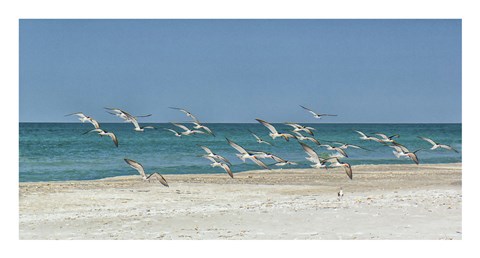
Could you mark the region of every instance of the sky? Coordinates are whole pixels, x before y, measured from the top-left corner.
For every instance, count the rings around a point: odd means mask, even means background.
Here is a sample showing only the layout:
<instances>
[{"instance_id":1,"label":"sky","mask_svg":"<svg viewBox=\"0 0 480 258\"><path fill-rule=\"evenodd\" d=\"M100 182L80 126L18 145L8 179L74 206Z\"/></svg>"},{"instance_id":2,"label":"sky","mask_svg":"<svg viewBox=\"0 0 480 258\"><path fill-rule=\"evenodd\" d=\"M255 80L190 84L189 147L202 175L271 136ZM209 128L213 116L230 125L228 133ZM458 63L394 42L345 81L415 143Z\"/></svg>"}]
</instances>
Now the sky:
<instances>
[{"instance_id":1,"label":"sky","mask_svg":"<svg viewBox=\"0 0 480 258\"><path fill-rule=\"evenodd\" d=\"M116 107L135 115L154 114L143 122L171 122L188 121L187 117L167 107L182 107L192 112L201 122L240 123L256 123L255 117L271 122L386 123L461 123L461 20L270 20L45 20L21 19L20 24L20 49L19 122L79 122L73 117L64 115L75 112L83 112L101 122L121 122L118 118L105 112L104 107ZM317 112L339 115L317 120L298 105L309 107Z\"/></svg>"}]
</instances>

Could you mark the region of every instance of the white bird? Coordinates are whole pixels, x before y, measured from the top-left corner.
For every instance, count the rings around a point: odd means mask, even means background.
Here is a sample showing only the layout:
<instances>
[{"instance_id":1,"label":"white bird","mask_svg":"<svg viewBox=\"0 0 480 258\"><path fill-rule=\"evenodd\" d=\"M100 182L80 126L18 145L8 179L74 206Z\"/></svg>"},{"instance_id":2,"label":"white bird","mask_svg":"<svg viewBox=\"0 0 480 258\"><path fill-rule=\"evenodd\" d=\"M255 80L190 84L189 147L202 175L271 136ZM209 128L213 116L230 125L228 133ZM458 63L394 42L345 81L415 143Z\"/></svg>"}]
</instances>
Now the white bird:
<instances>
[{"instance_id":1,"label":"white bird","mask_svg":"<svg viewBox=\"0 0 480 258\"><path fill-rule=\"evenodd\" d=\"M99 123L91 117L87 116L81 112L77 112L75 113L74 113L66 115L64 116L69 116L74 115L78 116L78 119L83 123L87 121L91 123L96 129L100 128Z\"/></svg>"},{"instance_id":2,"label":"white bird","mask_svg":"<svg viewBox=\"0 0 480 258\"><path fill-rule=\"evenodd\" d=\"M285 124L290 126L294 128L293 132L298 132L303 131L313 136L315 134L311 131L316 130L316 129L298 124L294 123L285 123Z\"/></svg>"},{"instance_id":3,"label":"white bird","mask_svg":"<svg viewBox=\"0 0 480 258\"><path fill-rule=\"evenodd\" d=\"M198 130L192 130L190 129L184 125L176 123L171 123L174 125L178 127L183 129L184 131L185 132L181 132L181 134L187 136L197 134L206 134L205 132Z\"/></svg>"},{"instance_id":4,"label":"white bird","mask_svg":"<svg viewBox=\"0 0 480 258\"><path fill-rule=\"evenodd\" d=\"M192 118L195 122L199 122L199 120L190 112L184 109L176 107L170 107L168 108L178 110L180 111L187 115L188 117Z\"/></svg>"},{"instance_id":5,"label":"white bird","mask_svg":"<svg viewBox=\"0 0 480 258\"><path fill-rule=\"evenodd\" d=\"M138 122L136 117L134 116L133 116L127 112L117 108L104 108L111 111L106 111L109 113L117 116L123 119L124 119L125 122L131 122L134 126L134 130L138 132L144 132L145 129L156 129L155 127L151 126L149 126L141 127ZM151 116L151 114L147 115L141 116L137 116L139 117L146 117Z\"/></svg>"},{"instance_id":6,"label":"white bird","mask_svg":"<svg viewBox=\"0 0 480 258\"><path fill-rule=\"evenodd\" d=\"M282 137L287 141L289 141L289 138L294 138L296 137L292 135L287 133L280 133L276 130L274 126L269 123L265 121L260 119L255 119L262 124L270 130L269 136L273 138L271 139L274 139L278 137Z\"/></svg>"},{"instance_id":7,"label":"white bird","mask_svg":"<svg viewBox=\"0 0 480 258\"><path fill-rule=\"evenodd\" d=\"M277 166L293 165L297 165L297 163L286 160L279 157L275 155L272 155L272 159L273 159L277 162L273 164Z\"/></svg>"},{"instance_id":8,"label":"white bird","mask_svg":"<svg viewBox=\"0 0 480 258\"><path fill-rule=\"evenodd\" d=\"M147 176L145 173L143 166L139 163L133 160L125 158L126 159L124 159L127 164L138 171L142 177L144 181L150 181L152 178L155 179L165 186L168 187L170 187L169 186L165 178L157 172L155 172Z\"/></svg>"},{"instance_id":9,"label":"white bird","mask_svg":"<svg viewBox=\"0 0 480 258\"><path fill-rule=\"evenodd\" d=\"M318 155L312 148L305 144L301 142L298 143L302 146L302 147L309 157L306 157L307 160L313 163L315 163L310 167L317 168L326 168L325 161L325 160L320 158Z\"/></svg>"},{"instance_id":10,"label":"white bird","mask_svg":"<svg viewBox=\"0 0 480 258\"><path fill-rule=\"evenodd\" d=\"M353 148L358 149L369 150L360 146L346 143L340 142L333 142L331 143L337 144L340 146L336 146L341 149L346 149L350 147Z\"/></svg>"},{"instance_id":11,"label":"white bird","mask_svg":"<svg viewBox=\"0 0 480 258\"><path fill-rule=\"evenodd\" d=\"M243 161L245 162L246 159L249 159L259 166L265 168L265 169L269 169L265 164L249 152L239 145L232 141L230 141L227 137L226 139L228 143L228 144L238 151L241 154L237 154L237 158L238 157Z\"/></svg>"},{"instance_id":12,"label":"white bird","mask_svg":"<svg viewBox=\"0 0 480 258\"><path fill-rule=\"evenodd\" d=\"M320 142L314 138L312 137L305 136L298 132L292 131L297 135L295 136L297 140L303 141L304 140L308 140L318 145L320 145Z\"/></svg>"},{"instance_id":13,"label":"white bird","mask_svg":"<svg viewBox=\"0 0 480 258\"><path fill-rule=\"evenodd\" d=\"M206 131L208 133L215 137L215 135L212 130L208 127L204 125L197 121L193 121L195 122L191 122L196 126L192 127L195 129L202 129Z\"/></svg>"},{"instance_id":14,"label":"white bird","mask_svg":"<svg viewBox=\"0 0 480 258\"><path fill-rule=\"evenodd\" d=\"M416 152L424 149L419 149L415 151L411 152L404 146L398 143L394 142L393 145L389 145L389 147L394 148L393 154L398 158L403 157L408 157L418 165L419 164L419 160L416 154Z\"/></svg>"},{"instance_id":15,"label":"white bird","mask_svg":"<svg viewBox=\"0 0 480 258\"><path fill-rule=\"evenodd\" d=\"M118 140L115 134L111 132L109 132L99 128L98 128L91 130L84 133L85 134L92 132L96 132L101 136L109 136L113 141L116 147L118 147Z\"/></svg>"},{"instance_id":16,"label":"white bird","mask_svg":"<svg viewBox=\"0 0 480 258\"><path fill-rule=\"evenodd\" d=\"M138 116L134 116L125 111L122 110L117 108L104 108L108 110L107 112L113 115L115 115L126 121L123 122L131 122L131 118L135 118L135 119L139 117L148 117L152 115L153 114L142 115Z\"/></svg>"},{"instance_id":17,"label":"white bird","mask_svg":"<svg viewBox=\"0 0 480 258\"><path fill-rule=\"evenodd\" d=\"M147 126L141 127L135 117L132 117L130 121L134 126L134 130L138 132L144 132L145 129L156 129L155 127L151 126Z\"/></svg>"},{"instance_id":18,"label":"white bird","mask_svg":"<svg viewBox=\"0 0 480 258\"><path fill-rule=\"evenodd\" d=\"M180 137L183 135L174 130L169 128L164 128L164 129L174 133L175 136Z\"/></svg>"},{"instance_id":19,"label":"white bird","mask_svg":"<svg viewBox=\"0 0 480 258\"><path fill-rule=\"evenodd\" d=\"M361 135L360 139L365 140L371 140L381 143L383 142L381 140L377 138L372 136L368 136L364 133L360 131L355 130L355 132L356 132Z\"/></svg>"},{"instance_id":20,"label":"white bird","mask_svg":"<svg viewBox=\"0 0 480 258\"><path fill-rule=\"evenodd\" d=\"M382 133L374 133L382 138L379 140L384 143L392 143L395 141L391 138L396 138L401 137L397 134L390 136L388 136Z\"/></svg>"},{"instance_id":21,"label":"white bird","mask_svg":"<svg viewBox=\"0 0 480 258\"><path fill-rule=\"evenodd\" d=\"M301 105L299 106L311 113L315 118L319 119L323 117L324 116L336 116L338 115L326 114L320 114L313 111L312 110Z\"/></svg>"},{"instance_id":22,"label":"white bird","mask_svg":"<svg viewBox=\"0 0 480 258\"><path fill-rule=\"evenodd\" d=\"M353 174L351 166L349 163L342 162L337 158L331 158L326 161L330 163L330 167L342 167L344 168L346 173L351 180L353 179Z\"/></svg>"},{"instance_id":23,"label":"white bird","mask_svg":"<svg viewBox=\"0 0 480 258\"><path fill-rule=\"evenodd\" d=\"M214 153L207 147L205 146L197 145L200 147L208 154L205 156L211 157L215 159L217 159L229 164L230 166L231 164L231 162L229 160L222 156Z\"/></svg>"},{"instance_id":24,"label":"white bird","mask_svg":"<svg viewBox=\"0 0 480 258\"><path fill-rule=\"evenodd\" d=\"M321 147L326 147L327 150L336 151L340 154L345 157L348 157L347 153L343 149L339 147L333 146L327 144L318 145Z\"/></svg>"},{"instance_id":25,"label":"white bird","mask_svg":"<svg viewBox=\"0 0 480 258\"><path fill-rule=\"evenodd\" d=\"M263 143L268 145L272 145L272 144L262 139L254 133L253 132L249 130L249 131L256 139L257 143Z\"/></svg>"},{"instance_id":26,"label":"white bird","mask_svg":"<svg viewBox=\"0 0 480 258\"><path fill-rule=\"evenodd\" d=\"M338 193L337 192L338 200L341 200L342 199L344 195L343 190L341 187Z\"/></svg>"},{"instance_id":27,"label":"white bird","mask_svg":"<svg viewBox=\"0 0 480 258\"><path fill-rule=\"evenodd\" d=\"M224 169L228 174L231 178L233 178L233 174L228 164L222 163L218 161L218 160L213 157L206 155L202 156L203 157L213 162L209 165L211 166L214 167L220 167Z\"/></svg>"},{"instance_id":28,"label":"white bird","mask_svg":"<svg viewBox=\"0 0 480 258\"><path fill-rule=\"evenodd\" d=\"M458 151L452 147L448 145L444 144L441 144L436 142L429 138L419 136L419 138L424 140L432 144L432 148L431 146L430 150L434 150L438 148L443 148L449 150L451 150L457 153L458 153Z\"/></svg>"}]
</instances>

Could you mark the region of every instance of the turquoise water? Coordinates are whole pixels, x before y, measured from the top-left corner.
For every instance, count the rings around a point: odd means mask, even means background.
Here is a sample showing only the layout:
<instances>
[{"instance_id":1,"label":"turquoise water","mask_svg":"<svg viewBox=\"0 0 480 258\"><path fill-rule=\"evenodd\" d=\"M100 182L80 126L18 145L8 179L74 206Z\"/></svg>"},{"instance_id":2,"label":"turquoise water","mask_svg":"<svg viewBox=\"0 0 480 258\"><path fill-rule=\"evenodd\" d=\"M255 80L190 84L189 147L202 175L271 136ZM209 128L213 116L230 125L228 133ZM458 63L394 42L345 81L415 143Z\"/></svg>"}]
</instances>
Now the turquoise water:
<instances>
[{"instance_id":1,"label":"turquoise water","mask_svg":"<svg viewBox=\"0 0 480 258\"><path fill-rule=\"evenodd\" d=\"M122 175L134 175L139 174L123 161L125 157L142 163L148 173L156 171L165 174L226 173L220 168L210 168L208 160L200 157L204 152L197 144L208 146L216 153L224 156L233 163L232 172L237 172L260 168L249 161L244 163L235 156L236 151L226 143L225 136L248 149L271 152L285 159L299 163L297 167L308 167L309 163L305 159L306 155L299 144L294 140L287 142L279 138L272 140L268 135L267 129L260 124L207 124L215 133L216 137L205 135L184 137L180 138L165 130L149 130L142 133L133 131L133 126L128 123L104 123L101 128L115 133L120 141L117 149L109 137L101 137L95 134L81 135L94 127L88 123L20 123L19 146L20 152L19 161L20 167L19 181L89 180ZM342 160L353 165L360 164L413 164L409 159L397 159L392 153L392 149L372 141L362 141L354 130L359 130L368 134L378 132L401 135L397 141L412 150L431 147L429 143L417 138L417 136L425 136L441 143L448 144L457 149L460 153L445 150L421 151L417 153L420 163L444 163L461 162L461 124L302 124L316 128L315 137L320 141L341 141L362 146L372 151L346 149L349 157ZM256 143L248 128L265 140L273 142L274 146ZM152 125L158 128L175 128L170 124L145 124L141 126ZM305 142L320 153L331 153L323 148L314 146L311 142ZM281 131L288 131L291 127L281 124L274 124ZM268 159L265 163L270 164L275 163Z\"/></svg>"}]
</instances>

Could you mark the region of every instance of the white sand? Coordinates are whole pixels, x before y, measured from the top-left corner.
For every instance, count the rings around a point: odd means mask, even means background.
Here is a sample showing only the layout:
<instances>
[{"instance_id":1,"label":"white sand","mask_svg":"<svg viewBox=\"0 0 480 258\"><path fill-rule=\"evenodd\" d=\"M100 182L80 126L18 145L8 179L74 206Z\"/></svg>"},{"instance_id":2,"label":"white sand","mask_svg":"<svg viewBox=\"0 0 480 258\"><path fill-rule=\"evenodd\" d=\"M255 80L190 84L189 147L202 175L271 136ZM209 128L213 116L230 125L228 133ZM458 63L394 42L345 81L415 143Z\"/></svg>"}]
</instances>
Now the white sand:
<instances>
[{"instance_id":1,"label":"white sand","mask_svg":"<svg viewBox=\"0 0 480 258\"><path fill-rule=\"evenodd\" d=\"M20 183L19 200L20 239L462 239L462 215L461 164L442 164L438 165L394 165L354 166L354 180L349 180L342 168L328 170L304 169L289 169L270 171L254 171L235 174L235 179L231 179L225 174L195 175L164 175L170 185L169 189L157 183L143 182L139 176L118 177L100 180L38 183ZM342 200L337 200L337 192L341 186L345 194Z\"/></svg>"}]
</instances>

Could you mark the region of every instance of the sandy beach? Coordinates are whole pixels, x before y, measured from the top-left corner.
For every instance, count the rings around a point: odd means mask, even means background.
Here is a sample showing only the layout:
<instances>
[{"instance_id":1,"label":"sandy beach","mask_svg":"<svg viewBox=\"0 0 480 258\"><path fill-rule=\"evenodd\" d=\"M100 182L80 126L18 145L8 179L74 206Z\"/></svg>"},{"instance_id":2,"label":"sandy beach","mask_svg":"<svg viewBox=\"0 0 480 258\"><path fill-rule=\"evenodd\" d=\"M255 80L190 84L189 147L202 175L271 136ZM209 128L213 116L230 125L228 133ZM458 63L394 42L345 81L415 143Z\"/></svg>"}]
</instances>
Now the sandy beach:
<instances>
[{"instance_id":1,"label":"sandy beach","mask_svg":"<svg viewBox=\"0 0 480 258\"><path fill-rule=\"evenodd\" d=\"M462 179L461 164L382 165L353 166L354 179L350 181L342 168L325 170L309 169L277 169L270 171L262 170L236 173L233 180L226 174L178 175L164 175L171 187L166 188L158 183L143 182L140 176L128 176L89 181L77 181L26 183L19 183L19 239L334 239L462 239ZM336 196L341 186L344 192L342 200Z\"/></svg>"}]
</instances>

